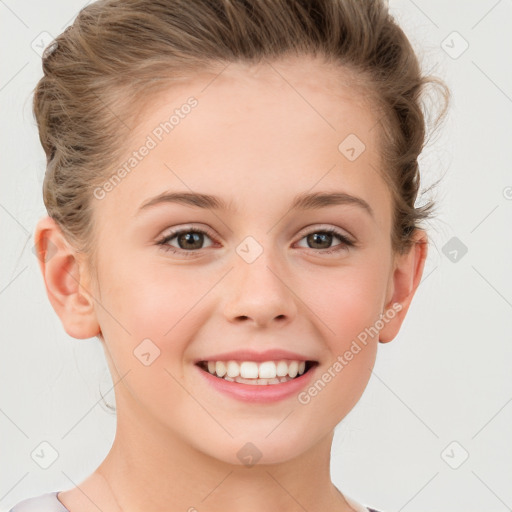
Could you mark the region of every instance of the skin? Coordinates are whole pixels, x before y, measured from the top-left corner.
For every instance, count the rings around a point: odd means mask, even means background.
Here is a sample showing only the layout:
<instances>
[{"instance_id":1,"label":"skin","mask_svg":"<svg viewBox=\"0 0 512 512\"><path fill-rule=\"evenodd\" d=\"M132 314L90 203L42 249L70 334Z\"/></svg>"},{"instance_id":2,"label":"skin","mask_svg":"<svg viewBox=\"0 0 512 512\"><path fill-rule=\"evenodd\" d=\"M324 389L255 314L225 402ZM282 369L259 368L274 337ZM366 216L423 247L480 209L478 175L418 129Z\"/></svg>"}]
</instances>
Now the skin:
<instances>
[{"instance_id":1,"label":"skin","mask_svg":"<svg viewBox=\"0 0 512 512\"><path fill-rule=\"evenodd\" d=\"M331 482L329 467L334 429L359 400L371 375L379 342L389 342L397 335L421 278L427 253L427 234L417 229L414 247L401 257L391 251L392 196L377 169L381 166L377 141L377 111L331 69L319 61L303 58L254 66L232 64L213 81L204 75L171 88L153 101L138 122L127 155L141 146L154 128L193 94L199 103L137 166L105 199L92 201L99 246L96 274L90 271L87 260L73 249L50 217L39 220L35 235L47 294L67 333L78 340L97 336L103 344L114 384L116 400L117 429L113 447L100 467L81 485L58 495L70 512L88 511L92 502L103 510L140 511L144 510L259 511L362 510L361 505L343 496ZM396 303L402 308L306 406L294 396L272 404L246 404L212 390L198 376L193 359L247 347L260 351L274 347L292 350L320 362L315 374L320 377L367 327L371 326ZM198 192L220 196L240 211L207 210L181 204L162 204L137 215L140 204L165 191ZM337 205L310 211L290 211L291 200L301 192L342 191L366 200L374 211L374 218L356 205ZM190 228L211 229L191 258L165 251L156 243L174 228ZM328 255L321 252L339 247L336 236L315 244L305 236L333 226L357 244ZM352 163L337 148L351 132L364 142L366 150ZM159 347L161 356L145 367L132 353L146 337ZM249 264L235 250L248 235L256 239L264 252ZM249 441L263 454L255 466L244 467L236 453ZM55 247L55 254L45 262L44 251L49 240ZM167 244L191 252L176 237Z\"/></svg>"}]
</instances>

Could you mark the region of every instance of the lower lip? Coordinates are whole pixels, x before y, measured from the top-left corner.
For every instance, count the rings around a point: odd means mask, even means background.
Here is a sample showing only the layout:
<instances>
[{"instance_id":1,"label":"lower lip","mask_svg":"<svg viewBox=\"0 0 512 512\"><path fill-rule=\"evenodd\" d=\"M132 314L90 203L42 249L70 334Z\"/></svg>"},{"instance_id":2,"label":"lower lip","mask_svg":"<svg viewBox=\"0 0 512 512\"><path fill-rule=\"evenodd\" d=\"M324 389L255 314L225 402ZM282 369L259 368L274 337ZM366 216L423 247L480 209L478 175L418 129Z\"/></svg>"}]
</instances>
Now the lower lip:
<instances>
[{"instance_id":1,"label":"lower lip","mask_svg":"<svg viewBox=\"0 0 512 512\"><path fill-rule=\"evenodd\" d=\"M232 382L215 376L195 365L197 369L207 383L217 390L241 401L266 403L279 401L295 395L308 384L312 377L312 375L318 365L316 364L302 375L284 383L263 385L254 385Z\"/></svg>"}]
</instances>

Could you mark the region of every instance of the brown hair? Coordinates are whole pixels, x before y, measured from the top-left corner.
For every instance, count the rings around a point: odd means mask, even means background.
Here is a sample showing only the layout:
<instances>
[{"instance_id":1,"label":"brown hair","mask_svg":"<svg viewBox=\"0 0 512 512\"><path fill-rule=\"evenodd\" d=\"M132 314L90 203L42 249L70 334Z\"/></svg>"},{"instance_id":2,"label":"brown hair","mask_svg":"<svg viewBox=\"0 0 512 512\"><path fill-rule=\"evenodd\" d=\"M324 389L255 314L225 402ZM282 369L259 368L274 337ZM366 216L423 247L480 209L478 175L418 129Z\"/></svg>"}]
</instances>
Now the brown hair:
<instances>
[{"instance_id":1,"label":"brown hair","mask_svg":"<svg viewBox=\"0 0 512 512\"><path fill-rule=\"evenodd\" d=\"M408 39L389 13L384 0L101 0L84 7L75 20L45 51L43 58L44 75L35 88L33 106L41 142L48 158L42 196L48 213L58 224L74 247L90 256L91 265L95 255L94 225L91 207L93 190L105 182L111 168L120 160L132 124L148 101L174 81L218 68L234 62L256 63L263 59L275 60L290 55L319 55L348 73L353 82L363 86L382 115L379 130L383 165L382 174L392 192L394 213L391 237L393 250L403 252L411 246L413 233L419 222L431 215L434 205L432 201L420 207L414 207L420 186L418 158L425 144L426 126L421 99L426 84L439 85L445 101L436 122L444 117L450 94L446 84L436 77L422 75L418 60Z\"/></svg>"}]
</instances>

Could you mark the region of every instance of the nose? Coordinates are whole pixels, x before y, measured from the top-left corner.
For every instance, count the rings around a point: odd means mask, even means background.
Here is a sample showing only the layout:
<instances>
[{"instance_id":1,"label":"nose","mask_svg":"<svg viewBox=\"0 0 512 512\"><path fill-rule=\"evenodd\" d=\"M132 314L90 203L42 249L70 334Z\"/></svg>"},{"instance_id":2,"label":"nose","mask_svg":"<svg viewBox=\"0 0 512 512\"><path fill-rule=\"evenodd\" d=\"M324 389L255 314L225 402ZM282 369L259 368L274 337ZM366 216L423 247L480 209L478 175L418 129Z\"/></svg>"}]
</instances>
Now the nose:
<instances>
[{"instance_id":1,"label":"nose","mask_svg":"<svg viewBox=\"0 0 512 512\"><path fill-rule=\"evenodd\" d=\"M235 266L228 279L225 291L227 298L224 308L224 313L227 320L235 323L246 322L251 323L258 327L267 327L276 322L283 325L292 321L297 314L297 304L298 296L286 272L280 266L276 265L276 260L270 256L270 251L264 251L254 262L248 263L242 259L237 260Z\"/></svg>"}]
</instances>

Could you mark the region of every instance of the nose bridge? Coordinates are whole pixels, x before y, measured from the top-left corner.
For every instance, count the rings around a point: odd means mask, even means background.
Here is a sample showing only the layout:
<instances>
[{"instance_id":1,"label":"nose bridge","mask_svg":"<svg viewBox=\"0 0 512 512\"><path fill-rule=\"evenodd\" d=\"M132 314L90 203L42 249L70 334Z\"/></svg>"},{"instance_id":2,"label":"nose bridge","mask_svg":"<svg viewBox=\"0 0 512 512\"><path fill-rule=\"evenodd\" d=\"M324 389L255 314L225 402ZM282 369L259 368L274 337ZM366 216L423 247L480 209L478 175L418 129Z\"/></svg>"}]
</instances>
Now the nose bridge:
<instances>
[{"instance_id":1,"label":"nose bridge","mask_svg":"<svg viewBox=\"0 0 512 512\"><path fill-rule=\"evenodd\" d=\"M229 288L224 312L228 320L249 319L259 324L266 324L275 319L284 320L290 320L296 313L296 299L287 282L287 275L281 262L280 255L268 245L265 247L252 237L246 237L236 249L236 256L234 260L234 267L229 280ZM265 237L267 242L273 237Z\"/></svg>"}]
</instances>

